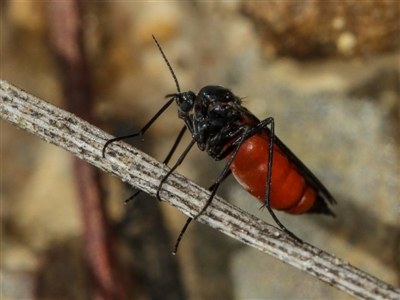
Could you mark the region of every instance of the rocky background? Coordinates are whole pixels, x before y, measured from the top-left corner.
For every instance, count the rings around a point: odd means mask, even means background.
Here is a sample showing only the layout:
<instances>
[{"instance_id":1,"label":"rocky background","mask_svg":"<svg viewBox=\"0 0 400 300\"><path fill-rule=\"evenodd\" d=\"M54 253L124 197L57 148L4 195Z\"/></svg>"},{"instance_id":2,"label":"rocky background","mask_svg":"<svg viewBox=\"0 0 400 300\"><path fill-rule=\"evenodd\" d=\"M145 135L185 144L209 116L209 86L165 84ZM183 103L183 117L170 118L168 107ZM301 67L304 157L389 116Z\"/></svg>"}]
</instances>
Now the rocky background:
<instances>
[{"instance_id":1,"label":"rocky background","mask_svg":"<svg viewBox=\"0 0 400 300\"><path fill-rule=\"evenodd\" d=\"M1 2L1 77L28 92L71 111L82 110L100 128L117 136L138 131L165 102L164 95L176 92L174 82L151 36L155 35L160 42L178 78L182 89L196 92L206 84L220 84L230 87L260 119L273 116L276 122L276 133L326 185L339 203L333 208L338 218L313 215L292 216L277 212L282 222L304 240L395 286L399 286L400 266L399 103L400 99L399 58L400 32L400 4L395 1L345 1L328 3L320 1L282 2L278 1L217 3L209 2L77 2L82 44L77 49L83 53L85 68L75 73L60 62L60 54L73 52L62 33L64 28L74 28L73 19L59 2L23 2L10 0ZM199 224L193 224L184 237L177 256L171 256L173 246L186 217L176 210L144 194L127 205L122 202L134 191L106 173L99 173L112 238L114 275L119 285L118 299L342 299L348 296L313 277ZM87 234L86 216L90 215L80 196L82 179L71 154L2 122L1 127L1 299L91 299L98 295L96 277L90 270L90 260L98 254L86 250L92 236ZM138 138L130 143L162 161L183 124L177 117L174 105L152 127L142 140ZM207 188L223 169L223 162L216 162L195 148L178 171ZM267 212L259 210L260 204L230 177L217 194L263 219L273 223ZM76 105L68 100L68 82L84 82L88 101ZM183 145L171 161L176 160Z\"/></svg>"}]
</instances>

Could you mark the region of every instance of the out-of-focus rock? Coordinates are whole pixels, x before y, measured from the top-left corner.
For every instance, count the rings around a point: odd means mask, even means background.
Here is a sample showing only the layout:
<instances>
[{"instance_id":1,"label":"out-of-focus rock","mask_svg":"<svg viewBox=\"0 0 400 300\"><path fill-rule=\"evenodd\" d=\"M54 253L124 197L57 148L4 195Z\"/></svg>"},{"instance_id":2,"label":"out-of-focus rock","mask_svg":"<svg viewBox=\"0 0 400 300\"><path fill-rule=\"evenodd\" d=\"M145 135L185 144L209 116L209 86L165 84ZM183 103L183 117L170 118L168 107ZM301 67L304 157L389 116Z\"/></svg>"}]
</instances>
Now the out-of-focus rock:
<instances>
[{"instance_id":1,"label":"out-of-focus rock","mask_svg":"<svg viewBox=\"0 0 400 300\"><path fill-rule=\"evenodd\" d=\"M279 1L257 2L244 2L242 10L254 23L263 41L265 51L270 55L284 55L304 59L335 56L351 57L358 56L366 56L398 49L400 44L400 4L396 1L384 1L380 0L370 1L351 1L329 2L319 0L317 1L305 1L295 2Z\"/></svg>"}]
</instances>

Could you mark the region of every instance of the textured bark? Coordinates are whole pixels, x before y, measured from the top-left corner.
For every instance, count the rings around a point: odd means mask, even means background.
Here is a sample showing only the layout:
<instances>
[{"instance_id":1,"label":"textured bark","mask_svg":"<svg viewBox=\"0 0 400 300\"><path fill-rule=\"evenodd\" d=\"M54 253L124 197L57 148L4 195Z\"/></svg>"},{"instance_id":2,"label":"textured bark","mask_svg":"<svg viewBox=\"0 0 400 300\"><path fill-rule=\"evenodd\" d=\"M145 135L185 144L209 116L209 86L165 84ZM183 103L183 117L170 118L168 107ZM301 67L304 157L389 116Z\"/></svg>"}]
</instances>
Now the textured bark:
<instances>
[{"instance_id":1,"label":"textured bark","mask_svg":"<svg viewBox=\"0 0 400 300\"><path fill-rule=\"evenodd\" d=\"M50 143L61 147L101 169L142 190L151 195L155 195L160 179L169 170L166 166L125 143L115 143L108 148L105 159L102 155L102 149L104 144L111 136L75 116L44 101L26 93L4 81L0 81L1 98L0 107L1 118L21 129L36 135ZM400 299L400 290L352 266L347 262L306 243L298 243L294 241L286 234L246 212L226 202L219 197L215 197L212 203L198 221L214 228L265 253L269 254L288 264L300 269L345 292L361 299ZM173 173L163 185L160 195L163 200L177 208L187 215L193 216L200 210L207 200L209 192L193 183L177 173Z\"/></svg>"}]
</instances>

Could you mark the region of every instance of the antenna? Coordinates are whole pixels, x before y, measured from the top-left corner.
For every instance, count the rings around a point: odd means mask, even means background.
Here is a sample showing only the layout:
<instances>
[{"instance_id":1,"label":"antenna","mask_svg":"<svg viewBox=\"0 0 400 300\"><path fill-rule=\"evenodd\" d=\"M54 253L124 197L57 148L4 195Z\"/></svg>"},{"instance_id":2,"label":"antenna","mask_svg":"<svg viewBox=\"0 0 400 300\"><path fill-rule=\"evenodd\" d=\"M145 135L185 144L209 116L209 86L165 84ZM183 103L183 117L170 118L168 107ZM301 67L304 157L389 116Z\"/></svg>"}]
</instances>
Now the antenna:
<instances>
[{"instance_id":1,"label":"antenna","mask_svg":"<svg viewBox=\"0 0 400 300\"><path fill-rule=\"evenodd\" d=\"M162 49L158 41L157 40L153 34L152 37L157 46L163 57L172 75L176 85L178 93L179 95L181 92L180 87L176 76L171 66Z\"/></svg>"}]
</instances>

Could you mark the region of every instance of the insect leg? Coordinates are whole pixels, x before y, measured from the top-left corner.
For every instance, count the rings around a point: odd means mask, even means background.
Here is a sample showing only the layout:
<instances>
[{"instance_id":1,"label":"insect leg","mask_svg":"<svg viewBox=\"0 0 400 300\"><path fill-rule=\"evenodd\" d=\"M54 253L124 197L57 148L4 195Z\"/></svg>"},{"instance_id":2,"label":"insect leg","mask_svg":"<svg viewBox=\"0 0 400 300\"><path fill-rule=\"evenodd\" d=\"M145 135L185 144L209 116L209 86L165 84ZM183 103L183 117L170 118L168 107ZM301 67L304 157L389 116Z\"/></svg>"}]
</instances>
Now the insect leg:
<instances>
[{"instance_id":1,"label":"insect leg","mask_svg":"<svg viewBox=\"0 0 400 300\"><path fill-rule=\"evenodd\" d=\"M247 138L247 132L248 134L250 128L247 126L243 126L242 129L244 130L243 135L240 136L237 145L236 145L232 155L229 160L226 164L223 170L217 180L212 186L211 194L208 199L206 203L200 211L193 218L193 219L197 219L208 207L211 203L220 185L224 179L228 176L230 171L230 167L239 150L240 147Z\"/></svg>"},{"instance_id":2,"label":"insect leg","mask_svg":"<svg viewBox=\"0 0 400 300\"><path fill-rule=\"evenodd\" d=\"M292 237L298 241L302 242L300 238L299 238L285 227L278 219L270 206L270 190L272 174L273 148L275 142L274 125L274 120L271 116L261 121L255 126L247 130L236 140L231 144L236 146L234 152L231 157L231 161L235 157L239 147L244 141L261 132L264 130L269 137L269 144L268 153L269 155L267 169L267 173L266 188L263 206L261 208L266 207L268 211L278 226ZM233 151L228 148L220 154L223 156L230 154L228 152ZM269 124L271 128L269 130L268 126Z\"/></svg>"},{"instance_id":3,"label":"insect leg","mask_svg":"<svg viewBox=\"0 0 400 300\"><path fill-rule=\"evenodd\" d=\"M243 126L242 129L244 132L239 138L232 155L219 176L217 180L209 189L211 193L206 203L200 211L193 217L189 217L186 222L180 233L176 242L173 254L176 254L179 244L185 232L191 221L197 219L208 207L211 203L220 185L232 172L230 167L238 151L243 142L248 138L246 133L250 130L248 126Z\"/></svg>"},{"instance_id":4,"label":"insect leg","mask_svg":"<svg viewBox=\"0 0 400 300\"><path fill-rule=\"evenodd\" d=\"M164 105L151 119L138 133L133 134L114 138L107 141L103 147L102 154L103 158L105 158L105 151L106 149L111 143L122 140L135 137L140 135L142 136L147 130L158 118L171 104L175 99L176 98L171 98L171 99L167 101Z\"/></svg>"},{"instance_id":5,"label":"insect leg","mask_svg":"<svg viewBox=\"0 0 400 300\"><path fill-rule=\"evenodd\" d=\"M175 164L161 180L156 193L156 198L161 201L159 193L163 184L166 180L176 169L182 162L190 150L196 142L196 139L192 139L192 140L181 155Z\"/></svg>"},{"instance_id":6,"label":"insect leg","mask_svg":"<svg viewBox=\"0 0 400 300\"><path fill-rule=\"evenodd\" d=\"M168 164L171 158L180 142L186 130L186 126L183 126L172 147L163 162L164 164ZM137 197L137 196L143 191L139 190L134 193L134 194L124 201L125 204Z\"/></svg>"},{"instance_id":7,"label":"insect leg","mask_svg":"<svg viewBox=\"0 0 400 300\"><path fill-rule=\"evenodd\" d=\"M221 181L221 183L229 176L232 174L232 170L230 168L227 173L226 173L224 177ZM213 184L206 190L211 191L214 189L215 185L215 183Z\"/></svg>"},{"instance_id":8,"label":"insect leg","mask_svg":"<svg viewBox=\"0 0 400 300\"><path fill-rule=\"evenodd\" d=\"M186 231L186 230L193 219L194 218L189 217L186 222L181 231L176 241L174 248L173 255L176 255L181 240L183 236Z\"/></svg>"},{"instance_id":9,"label":"insect leg","mask_svg":"<svg viewBox=\"0 0 400 300\"><path fill-rule=\"evenodd\" d=\"M172 156L175 152L187 128L186 126L183 126L174 143L168 154L164 160L163 162L164 164L168 164Z\"/></svg>"},{"instance_id":10,"label":"insect leg","mask_svg":"<svg viewBox=\"0 0 400 300\"><path fill-rule=\"evenodd\" d=\"M272 172L273 152L274 141L275 137L274 130L274 120L271 116L258 124L255 129L261 130L264 129L268 129L268 125L271 125L268 133L269 137L269 147L268 151L269 155L268 160L267 174L266 187L263 206L261 208L266 207L268 211L278 226L285 232L298 241L301 242L303 241L293 233L286 228L278 219L270 206L270 192Z\"/></svg>"},{"instance_id":11,"label":"insect leg","mask_svg":"<svg viewBox=\"0 0 400 300\"><path fill-rule=\"evenodd\" d=\"M176 254L181 240L189 225L193 219L192 217L189 217L186 222L182 229L176 241L173 253L174 256ZM232 174L232 172L230 168L223 178L221 182L223 182L228 176ZM213 190L216 184L215 182L213 185L211 185L208 189L209 191Z\"/></svg>"}]
</instances>

